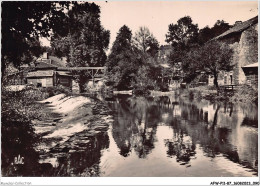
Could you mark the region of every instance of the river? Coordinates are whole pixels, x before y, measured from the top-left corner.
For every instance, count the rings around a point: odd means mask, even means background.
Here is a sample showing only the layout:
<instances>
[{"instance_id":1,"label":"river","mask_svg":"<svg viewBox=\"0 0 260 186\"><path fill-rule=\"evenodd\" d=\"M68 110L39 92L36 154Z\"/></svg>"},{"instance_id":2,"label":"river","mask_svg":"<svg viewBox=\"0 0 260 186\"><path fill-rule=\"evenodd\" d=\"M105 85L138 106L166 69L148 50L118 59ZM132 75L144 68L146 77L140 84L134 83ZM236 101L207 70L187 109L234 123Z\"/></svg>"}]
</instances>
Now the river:
<instances>
[{"instance_id":1,"label":"river","mask_svg":"<svg viewBox=\"0 0 260 186\"><path fill-rule=\"evenodd\" d=\"M110 123L107 131L98 132L95 136L89 136L86 132L76 130L77 134L69 137L58 146L61 150L53 149L48 151L48 155L44 154L37 156L31 151L24 155L24 159L29 159L26 156L32 157L27 165L19 165L25 167L20 172L16 172L15 176L114 176L118 177L123 176L139 177L137 176L172 177L218 177L222 176L226 177L241 176L246 177L257 176L258 172L258 110L257 106L252 104L248 105L227 103L212 103L206 100L190 100L174 96L170 96L152 97L148 98L123 95L120 95L108 98L101 98L112 111L113 119ZM48 143L56 143L54 139L49 139ZM38 143L31 146L37 149Z\"/></svg>"},{"instance_id":2,"label":"river","mask_svg":"<svg viewBox=\"0 0 260 186\"><path fill-rule=\"evenodd\" d=\"M258 158L258 122L257 107L253 105L218 104L203 100L199 101L183 100L177 97L171 96L167 96L150 98L121 96L112 101L108 101L109 106L115 113L113 125L109 129L108 134L110 143L108 148L103 150L100 160L101 176L195 176L210 176L214 177L223 176L253 176L257 174Z\"/></svg>"}]
</instances>

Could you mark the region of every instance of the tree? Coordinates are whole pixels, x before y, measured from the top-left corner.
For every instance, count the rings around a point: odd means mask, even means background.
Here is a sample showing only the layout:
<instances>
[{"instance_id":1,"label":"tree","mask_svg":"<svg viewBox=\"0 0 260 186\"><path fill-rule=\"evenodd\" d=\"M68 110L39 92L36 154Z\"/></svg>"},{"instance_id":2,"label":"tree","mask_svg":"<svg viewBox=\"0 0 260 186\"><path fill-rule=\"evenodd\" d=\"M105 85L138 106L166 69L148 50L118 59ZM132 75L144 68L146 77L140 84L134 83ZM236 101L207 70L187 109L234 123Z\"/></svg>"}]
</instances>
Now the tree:
<instances>
[{"instance_id":1,"label":"tree","mask_svg":"<svg viewBox=\"0 0 260 186\"><path fill-rule=\"evenodd\" d=\"M106 65L107 66L109 71L118 64L120 55L122 55L132 50L132 33L130 29L125 25L123 25L119 30L119 31L117 34L116 40L114 42L112 47L111 52L108 58L108 61Z\"/></svg>"},{"instance_id":2,"label":"tree","mask_svg":"<svg viewBox=\"0 0 260 186\"><path fill-rule=\"evenodd\" d=\"M199 44L202 45L207 42L216 37L220 35L232 27L227 23L226 23L222 20L217 20L217 21L212 28L210 28L207 26L202 29L199 30L198 41Z\"/></svg>"},{"instance_id":3,"label":"tree","mask_svg":"<svg viewBox=\"0 0 260 186\"><path fill-rule=\"evenodd\" d=\"M23 59L29 55L39 57L39 36L46 37L50 36L50 31L53 30L60 29L61 27L60 21L65 15L64 10L69 6L70 2L50 2L52 1L44 2L31 2L18 1L14 2L2 2L2 39L1 43L2 43L1 71L3 76L8 63L12 63L15 67L19 67L23 63L27 63L31 61Z\"/></svg>"},{"instance_id":4,"label":"tree","mask_svg":"<svg viewBox=\"0 0 260 186\"><path fill-rule=\"evenodd\" d=\"M233 66L232 62L233 50L227 45L229 44L222 43L218 41L213 41L207 43L199 49L199 54L193 55L192 58L197 61L196 65L197 69L200 69L204 71L213 75L214 77L214 84L218 89L218 75L220 71L228 71L232 70Z\"/></svg>"},{"instance_id":5,"label":"tree","mask_svg":"<svg viewBox=\"0 0 260 186\"><path fill-rule=\"evenodd\" d=\"M126 89L130 89L132 85L132 82L136 73L138 67L139 59L139 53L138 51L134 49L132 42L132 33L130 29L125 25L123 25L118 31L116 39L113 44L110 55L108 57L108 61L106 65L108 69L108 83L121 90Z\"/></svg>"},{"instance_id":6,"label":"tree","mask_svg":"<svg viewBox=\"0 0 260 186\"><path fill-rule=\"evenodd\" d=\"M213 35L213 37L216 37L220 35L231 28L231 26L223 20L217 20L213 27L211 28Z\"/></svg>"},{"instance_id":7,"label":"tree","mask_svg":"<svg viewBox=\"0 0 260 186\"><path fill-rule=\"evenodd\" d=\"M184 54L181 65L182 73L183 80L188 83L190 83L196 77L200 74L201 71L203 71L202 66L202 64L200 60L199 59L203 57L201 53L201 49L200 48L196 48Z\"/></svg>"},{"instance_id":8,"label":"tree","mask_svg":"<svg viewBox=\"0 0 260 186\"><path fill-rule=\"evenodd\" d=\"M85 67L92 66L90 67L104 66L107 57L105 51L108 47L109 43L110 33L109 31L104 29L100 21L100 7L93 3L86 2L82 4L75 4L69 11L66 18L62 22L65 26L66 29L62 32L58 31L54 33L51 41L51 45L54 49L59 57L63 56L67 57L67 65L71 67ZM77 73L79 76L78 80L80 88L82 92L85 84L90 76L86 72L82 71Z\"/></svg>"},{"instance_id":9,"label":"tree","mask_svg":"<svg viewBox=\"0 0 260 186\"><path fill-rule=\"evenodd\" d=\"M166 42L170 44L171 44L172 47L170 53L168 57L173 70L175 69L179 69L179 66L184 67L185 65L179 63L183 63L186 53L188 53L191 48L192 47L197 44L198 34L198 26L197 24L193 24L191 17L187 16L180 18L177 22L177 24L170 24L168 29L168 33L166 35ZM180 70L184 72L184 69Z\"/></svg>"},{"instance_id":10,"label":"tree","mask_svg":"<svg viewBox=\"0 0 260 186\"><path fill-rule=\"evenodd\" d=\"M166 42L170 44L174 47L184 48L195 42L197 38L198 34L198 26L197 24L193 24L192 20L190 16L186 16L182 18L180 18L177 22L177 24L170 24L168 27L168 32L166 35Z\"/></svg>"},{"instance_id":11,"label":"tree","mask_svg":"<svg viewBox=\"0 0 260 186\"><path fill-rule=\"evenodd\" d=\"M159 43L157 40L149 30L147 27L143 26L144 27L140 27L138 31L135 34L134 39L133 37L134 43L134 44L145 56L145 58L151 57L155 57L159 49Z\"/></svg>"},{"instance_id":12,"label":"tree","mask_svg":"<svg viewBox=\"0 0 260 186\"><path fill-rule=\"evenodd\" d=\"M216 33L213 33L212 29L207 26L199 30L198 41L199 44L202 45L204 44L208 41L214 38L215 34Z\"/></svg>"},{"instance_id":13,"label":"tree","mask_svg":"<svg viewBox=\"0 0 260 186\"><path fill-rule=\"evenodd\" d=\"M149 30L148 28L143 26L143 27L138 28L140 29L135 33L134 40L134 46L136 47L140 54L141 58L141 65L136 74L134 84L135 82L134 87L137 94L137 92L141 94L146 94L151 90L158 89L159 87L159 79L161 75L162 71L162 69L158 64L158 60L159 43L157 40Z\"/></svg>"}]
</instances>

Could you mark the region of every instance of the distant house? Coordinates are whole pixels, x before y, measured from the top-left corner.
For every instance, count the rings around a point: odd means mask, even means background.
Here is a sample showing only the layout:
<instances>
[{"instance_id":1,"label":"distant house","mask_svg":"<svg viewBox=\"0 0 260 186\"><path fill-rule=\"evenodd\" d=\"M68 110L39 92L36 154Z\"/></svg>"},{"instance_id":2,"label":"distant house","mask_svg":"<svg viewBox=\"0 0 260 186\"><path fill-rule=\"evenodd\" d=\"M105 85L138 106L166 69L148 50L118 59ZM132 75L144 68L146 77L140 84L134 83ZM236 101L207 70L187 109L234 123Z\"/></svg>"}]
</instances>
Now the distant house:
<instances>
[{"instance_id":1,"label":"distant house","mask_svg":"<svg viewBox=\"0 0 260 186\"><path fill-rule=\"evenodd\" d=\"M38 87L50 87L54 86L61 85L72 88L72 76L70 72L65 68L66 64L65 60L61 60L58 58L53 56L49 56L48 53L44 53L42 57L40 59L36 60L36 62L29 65L24 65L20 68L23 70L8 75L8 80L9 84L14 85L32 84Z\"/></svg>"},{"instance_id":2,"label":"distant house","mask_svg":"<svg viewBox=\"0 0 260 186\"><path fill-rule=\"evenodd\" d=\"M255 17L244 22L238 22L231 28L222 34L213 39L227 43L232 48L234 52L233 57L233 61L234 67L232 71L228 72L221 72L219 79L218 78L219 85L224 85L235 84L235 85L248 83L245 72L242 68L246 66L255 63L258 59L258 16ZM213 83L212 77L209 77L209 84Z\"/></svg>"},{"instance_id":3,"label":"distant house","mask_svg":"<svg viewBox=\"0 0 260 186\"><path fill-rule=\"evenodd\" d=\"M220 73L219 71L218 78L218 85L232 85L234 84L233 71L225 72L226 71L221 71ZM208 85L213 86L214 84L214 77L213 75L209 75L208 80Z\"/></svg>"},{"instance_id":4,"label":"distant house","mask_svg":"<svg viewBox=\"0 0 260 186\"><path fill-rule=\"evenodd\" d=\"M39 87L50 87L54 86L61 85L68 87L72 87L72 77L71 73L67 70L64 70L65 65L66 67L65 61L60 60L60 59L53 56L49 56L48 53L44 53L43 57L40 59L36 61L35 65L34 70L29 72L26 76L27 84L32 84Z\"/></svg>"},{"instance_id":5,"label":"distant house","mask_svg":"<svg viewBox=\"0 0 260 186\"><path fill-rule=\"evenodd\" d=\"M168 57L170 55L171 49L172 49L170 45L164 45L160 46L158 53L158 59L160 62L161 63L167 63Z\"/></svg>"},{"instance_id":6,"label":"distant house","mask_svg":"<svg viewBox=\"0 0 260 186\"><path fill-rule=\"evenodd\" d=\"M182 73L181 62L175 63L175 65L174 66L170 66L169 63L169 56L172 50L172 46L170 45L161 45L158 52L158 60L160 64L160 66L167 70L171 69L172 74L168 77L167 76L167 81L163 81L168 83L170 91L171 90L177 88L179 88L182 81Z\"/></svg>"}]
</instances>

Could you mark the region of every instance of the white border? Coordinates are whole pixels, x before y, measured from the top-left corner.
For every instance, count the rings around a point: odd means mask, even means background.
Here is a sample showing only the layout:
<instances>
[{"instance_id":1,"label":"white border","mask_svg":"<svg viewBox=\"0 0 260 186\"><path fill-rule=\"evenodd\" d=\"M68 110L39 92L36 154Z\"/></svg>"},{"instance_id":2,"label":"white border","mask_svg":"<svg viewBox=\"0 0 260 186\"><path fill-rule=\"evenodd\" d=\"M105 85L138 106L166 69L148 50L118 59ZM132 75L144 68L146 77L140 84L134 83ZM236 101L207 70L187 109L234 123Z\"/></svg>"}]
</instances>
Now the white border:
<instances>
[{"instance_id":1,"label":"white border","mask_svg":"<svg viewBox=\"0 0 260 186\"><path fill-rule=\"evenodd\" d=\"M216 183L219 182L218 186L219 185L227 185L230 181L232 186L236 182L243 182L243 184L236 184L239 185L253 185L253 182L259 182L259 177L50 177L46 177L42 178L36 177L1 177L1 185L60 185L117 185L201 185L199 186L205 185L209 185L214 182L216 182L214 185L218 185Z\"/></svg>"},{"instance_id":2,"label":"white border","mask_svg":"<svg viewBox=\"0 0 260 186\"><path fill-rule=\"evenodd\" d=\"M236 182L247 182L253 184L253 182L259 182L259 172L257 177L94 177L34 177L4 177L0 176L1 185L201 185L201 186L205 185L209 185L213 182L219 182L218 186L219 185L227 185L227 182L231 182L232 186ZM224 1L258 1L258 11L259 11L260 5L259 0L221 0ZM215 1L213 0L185 0L188 1ZM160 1L158 0L141 0L144 1ZM258 153L260 148L260 144L258 143ZM258 41L258 50L259 52L260 45ZM258 161L260 158L260 154L258 154ZM106 1L104 0L93 0L96 1ZM260 139L259 135L258 136L258 140L260 143ZM138 1L136 0L126 0L129 1ZM258 111L258 115L260 116L260 111ZM110 1L118 1L116 0L107 0ZM258 126L258 134L260 131ZM0 35L1 40L3 35ZM258 87L260 83L258 80ZM258 98L260 94L258 91ZM177 0L171 0L176 2ZM180 1L186 1L184 0L178 0ZM258 30L260 27L258 24ZM258 68L258 74L260 71ZM125 1L123 0L117 0L120 1ZM258 107L260 104L258 102ZM1 126L0 131L1 133ZM1 122L1 116L0 119ZM1 143L1 137L0 140ZM1 160L0 163L1 166Z\"/></svg>"}]
</instances>

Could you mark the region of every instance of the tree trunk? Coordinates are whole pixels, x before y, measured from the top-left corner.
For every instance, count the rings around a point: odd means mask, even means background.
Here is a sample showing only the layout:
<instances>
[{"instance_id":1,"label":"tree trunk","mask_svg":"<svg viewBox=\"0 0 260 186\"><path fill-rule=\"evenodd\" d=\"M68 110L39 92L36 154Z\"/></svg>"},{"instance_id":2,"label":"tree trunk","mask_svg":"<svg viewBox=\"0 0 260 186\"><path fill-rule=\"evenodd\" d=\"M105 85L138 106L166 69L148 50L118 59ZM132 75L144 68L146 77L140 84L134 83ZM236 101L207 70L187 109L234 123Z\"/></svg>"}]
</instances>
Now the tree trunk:
<instances>
[{"instance_id":1,"label":"tree trunk","mask_svg":"<svg viewBox=\"0 0 260 186\"><path fill-rule=\"evenodd\" d=\"M1 81L3 86L3 82L4 78L3 80L5 73L6 67L6 63L3 59L5 58L2 57L1 71Z\"/></svg>"},{"instance_id":2,"label":"tree trunk","mask_svg":"<svg viewBox=\"0 0 260 186\"><path fill-rule=\"evenodd\" d=\"M80 75L82 77L79 77L79 83L78 81L79 85L80 93L83 93L85 90L85 85L87 81L85 77Z\"/></svg>"},{"instance_id":3,"label":"tree trunk","mask_svg":"<svg viewBox=\"0 0 260 186\"><path fill-rule=\"evenodd\" d=\"M218 118L218 114L220 107L220 105L217 105L217 108L215 112L213 121L212 125L212 129L214 129L214 128L217 124Z\"/></svg>"},{"instance_id":4,"label":"tree trunk","mask_svg":"<svg viewBox=\"0 0 260 186\"><path fill-rule=\"evenodd\" d=\"M218 74L216 73L214 73L214 84L217 89L219 88L218 83Z\"/></svg>"}]
</instances>

